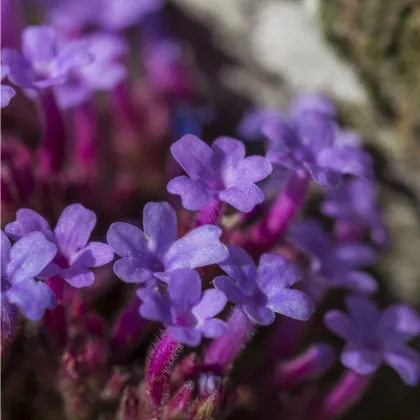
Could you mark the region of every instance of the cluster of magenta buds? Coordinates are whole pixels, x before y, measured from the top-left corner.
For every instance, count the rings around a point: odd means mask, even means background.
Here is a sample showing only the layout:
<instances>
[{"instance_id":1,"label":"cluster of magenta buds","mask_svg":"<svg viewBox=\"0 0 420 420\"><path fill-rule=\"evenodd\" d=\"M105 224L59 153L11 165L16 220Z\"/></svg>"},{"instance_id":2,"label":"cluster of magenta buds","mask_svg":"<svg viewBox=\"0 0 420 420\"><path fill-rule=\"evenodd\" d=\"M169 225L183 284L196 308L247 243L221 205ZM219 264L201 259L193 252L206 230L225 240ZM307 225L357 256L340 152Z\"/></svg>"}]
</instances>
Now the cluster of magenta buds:
<instances>
[{"instance_id":1,"label":"cluster of magenta buds","mask_svg":"<svg viewBox=\"0 0 420 420\"><path fill-rule=\"evenodd\" d=\"M341 418L363 398L381 364L390 366L407 386L416 386L420 379L420 354L408 343L420 333L420 315L410 306L396 303L382 309L374 300L379 284L368 270L390 242L379 202L373 160L357 134L340 125L334 101L314 91L294 98L288 110L250 109L236 128L236 139L222 134L214 140L216 111L209 106L188 46L172 35L164 0L3 0L2 5L1 95L2 119L1 168L2 229L1 234L1 298L2 412L4 419L135 420L195 420L237 418L273 418L287 420L329 420ZM324 302L337 289L343 290L345 310L326 308ZM346 342L340 353L329 341L327 330ZM248 153L250 141L261 148L258 156ZM317 209L307 207L308 198L319 197Z\"/></svg>"}]
</instances>

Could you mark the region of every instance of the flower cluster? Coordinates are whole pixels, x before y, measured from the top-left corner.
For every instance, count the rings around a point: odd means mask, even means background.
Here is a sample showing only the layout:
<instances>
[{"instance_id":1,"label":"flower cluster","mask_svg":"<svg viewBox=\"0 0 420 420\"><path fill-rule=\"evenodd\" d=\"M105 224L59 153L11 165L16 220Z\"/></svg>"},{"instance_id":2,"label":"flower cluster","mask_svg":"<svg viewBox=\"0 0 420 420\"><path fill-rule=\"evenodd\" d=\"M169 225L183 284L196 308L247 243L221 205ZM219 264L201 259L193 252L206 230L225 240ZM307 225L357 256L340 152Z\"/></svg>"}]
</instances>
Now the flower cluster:
<instances>
[{"instance_id":1,"label":"flower cluster","mask_svg":"<svg viewBox=\"0 0 420 420\"><path fill-rule=\"evenodd\" d=\"M2 206L5 210L1 235L1 308L2 354L7 355L31 325L36 349L33 353L33 370L55 366L53 390L40 386L40 394L61 393L66 418L171 419L204 419L227 415L245 390L225 386L241 352L255 351L261 362L247 379L260 415L272 418L274 413L283 419L312 418L321 420L340 417L363 396L376 370L384 363L393 368L407 385L416 386L420 380L420 356L408 342L420 334L420 317L410 306L396 303L381 311L372 298L380 286L369 270L389 241L378 199L372 158L355 135L340 126L333 101L315 92L298 97L287 112L267 108L250 111L238 127L239 138L266 142L265 156L249 154L242 140L224 136L208 140L200 112L197 87L179 41L165 33L159 16L162 0L53 0L40 2L46 24L19 28L22 43L2 46L2 78L16 86L1 85L1 108L10 103L24 114L30 99L38 105L42 131L37 147L27 147L33 137L11 130L2 141ZM314 343L297 355L306 327L316 325L314 312L323 310L322 302L336 288L344 289L347 313L331 308L323 315L326 328L347 342L340 356L345 373L330 389L316 385L316 395L306 395L297 384L319 383L337 358L331 344ZM138 350L153 330L164 327L140 374L132 367L139 364ZM323 194L320 211L329 221L319 220L304 207L313 186ZM123 30L132 26L138 30L141 46L134 54ZM141 57L142 75L127 67L124 60ZM51 349L52 361L36 359ZM193 352L178 359L185 345ZM128 373L116 366L132 364ZM20 13L9 5L10 18ZM287 397L281 403L276 396L281 392Z\"/></svg>"}]
</instances>

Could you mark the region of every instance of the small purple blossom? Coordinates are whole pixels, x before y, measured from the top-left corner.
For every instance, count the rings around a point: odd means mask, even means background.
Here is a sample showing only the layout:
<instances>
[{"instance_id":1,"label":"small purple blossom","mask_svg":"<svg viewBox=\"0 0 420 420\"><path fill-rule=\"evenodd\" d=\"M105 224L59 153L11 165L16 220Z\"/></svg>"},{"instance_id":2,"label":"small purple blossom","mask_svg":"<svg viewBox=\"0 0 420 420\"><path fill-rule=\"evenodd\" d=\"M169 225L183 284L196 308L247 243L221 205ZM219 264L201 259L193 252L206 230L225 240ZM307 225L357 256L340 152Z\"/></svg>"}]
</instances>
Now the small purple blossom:
<instances>
[{"instance_id":1,"label":"small purple blossom","mask_svg":"<svg viewBox=\"0 0 420 420\"><path fill-rule=\"evenodd\" d=\"M17 210L16 221L8 224L5 228L6 233L13 239L19 239L32 232L38 231L43 233L48 240L56 244L58 249L57 257L39 274L40 278L48 278L54 275L60 276L72 286L78 288L90 286L94 283L95 278L91 268L104 265L112 261L114 254L112 249L109 245L98 242L87 242L96 223L96 216L94 212L85 208L80 204L73 204L66 207L63 211L53 232L47 221L35 211L28 209Z\"/></svg>"},{"instance_id":2,"label":"small purple blossom","mask_svg":"<svg viewBox=\"0 0 420 420\"><path fill-rule=\"evenodd\" d=\"M220 241L221 229L213 225L204 225L194 229L181 238L177 240L177 222L175 210L167 203L158 203L150 202L144 207L143 218L143 224L144 232L137 227L127 223L117 222L111 225L107 234L107 241L117 254L122 257L114 263L114 270L117 276L125 282L132 283L140 283L151 280L154 274L165 281L165 273L181 268L188 268L192 269L217 263L227 258L228 250Z\"/></svg>"},{"instance_id":3,"label":"small purple blossom","mask_svg":"<svg viewBox=\"0 0 420 420\"><path fill-rule=\"evenodd\" d=\"M324 186L335 186L341 181L342 175L347 174L369 179L372 177L372 160L369 154L354 144L340 140L340 134L335 117L335 110L333 104L326 98L315 94L300 97L291 107L291 114L289 118L271 118L261 129L270 142L270 147L266 158L273 164L292 170L306 171L316 182Z\"/></svg>"},{"instance_id":4,"label":"small purple blossom","mask_svg":"<svg viewBox=\"0 0 420 420\"><path fill-rule=\"evenodd\" d=\"M308 279L313 288L315 293L323 293L326 286L333 287L342 287L362 293L367 294L374 293L377 289L377 282L370 274L358 270L358 268L371 264L375 261L377 256L375 251L370 247L358 242L347 243L339 245L334 245L329 238L328 234L320 224L314 220L305 220L294 224L290 227L287 238L290 243L312 260L311 271L308 275Z\"/></svg>"},{"instance_id":5,"label":"small purple blossom","mask_svg":"<svg viewBox=\"0 0 420 420\"><path fill-rule=\"evenodd\" d=\"M407 342L420 334L420 317L410 306L401 304L392 305L381 312L373 301L359 296L349 296L346 300L347 314L338 310L330 310L325 315L324 320L326 327L347 342L342 352L341 357L342 364L361 375L367 375L373 373L382 363L386 363L396 371L407 385L414 386L418 384L420 379L420 354L411 348L407 346Z\"/></svg>"},{"instance_id":6,"label":"small purple blossom","mask_svg":"<svg viewBox=\"0 0 420 420\"><path fill-rule=\"evenodd\" d=\"M83 40L89 44L89 51L93 57L93 61L89 64L71 72L65 82L54 87L54 91L57 101L61 108L65 109L77 106L85 102L91 98L93 92L97 90L101 91L113 89L119 85L127 76L127 70L121 60L127 51L127 44L124 38L117 35L104 33L96 33L85 36Z\"/></svg>"},{"instance_id":7,"label":"small purple blossom","mask_svg":"<svg viewBox=\"0 0 420 420\"><path fill-rule=\"evenodd\" d=\"M245 157L246 152L243 143L238 140L227 137L220 137L214 141L211 147L193 135L186 135L171 146L171 153L188 175L176 177L169 182L167 188L170 193L180 195L185 208L193 211L203 209L213 200L218 199L231 205L238 210L244 212L250 212L257 204L264 202L264 192L254 184L264 179L271 173L272 167L265 158L258 156Z\"/></svg>"},{"instance_id":8,"label":"small purple blossom","mask_svg":"<svg viewBox=\"0 0 420 420\"><path fill-rule=\"evenodd\" d=\"M289 288L303 278L303 274L295 264L280 255L270 254L262 254L258 269L250 256L241 248L234 246L229 246L229 258L218 265L229 275L214 278L214 284L217 289L222 290L230 302L240 306L251 321L261 325L269 325L274 321L276 313L299 320L308 320L315 308L313 302L307 294L299 290Z\"/></svg>"},{"instance_id":9,"label":"small purple blossom","mask_svg":"<svg viewBox=\"0 0 420 420\"><path fill-rule=\"evenodd\" d=\"M383 218L378 205L374 182L357 179L352 179L341 185L336 189L330 191L322 204L321 210L324 214L351 225L356 229L362 230L369 229L372 240L380 245L386 245L387 241L387 233Z\"/></svg>"},{"instance_id":10,"label":"small purple blossom","mask_svg":"<svg viewBox=\"0 0 420 420\"><path fill-rule=\"evenodd\" d=\"M12 246L5 233L1 230L1 331L7 336L11 334L17 325L17 307L29 320L39 321L42 317L45 310L54 308L56 304L56 299L52 290L43 282L34 280L54 258L57 252L57 248L54 243L48 241L42 233L38 232L31 233L19 240Z\"/></svg>"},{"instance_id":11,"label":"small purple blossom","mask_svg":"<svg viewBox=\"0 0 420 420\"><path fill-rule=\"evenodd\" d=\"M0 87L1 99L0 108L3 108L9 105L11 99L15 96L16 92L15 91L12 87L5 85L1 84ZM8 74L9 70L8 66L1 65L0 74L0 78L1 82Z\"/></svg>"},{"instance_id":12,"label":"small purple blossom","mask_svg":"<svg viewBox=\"0 0 420 420\"><path fill-rule=\"evenodd\" d=\"M93 58L89 50L89 46L87 42L83 40L64 41L60 39L58 34L52 27L46 26L28 26L23 30L22 37L22 52L10 49L3 49L2 54L2 58L4 62L9 68L8 76L11 82L26 89L42 89L63 83L68 79L70 73L92 62Z\"/></svg>"},{"instance_id":13,"label":"small purple blossom","mask_svg":"<svg viewBox=\"0 0 420 420\"><path fill-rule=\"evenodd\" d=\"M239 124L237 130L239 137L243 138L250 141L260 140L263 138L262 127L268 122L272 119L276 119L281 118L281 113L277 109L273 108L257 108L249 111L244 115Z\"/></svg>"},{"instance_id":14,"label":"small purple blossom","mask_svg":"<svg viewBox=\"0 0 420 420\"><path fill-rule=\"evenodd\" d=\"M172 338L178 342L194 347L199 345L203 336L207 338L217 338L225 334L227 330L227 324L221 320L213 318L222 311L226 304L227 300L225 296L221 291L214 289L209 289L202 292L201 279L196 271L189 269L178 269L171 272L168 279L167 295L163 295L151 288L138 289L137 294L143 302L140 308L140 315L147 319L161 322L166 325Z\"/></svg>"},{"instance_id":15,"label":"small purple blossom","mask_svg":"<svg viewBox=\"0 0 420 420\"><path fill-rule=\"evenodd\" d=\"M86 26L91 25L109 31L117 31L122 30L141 21L147 15L160 9L163 4L163 0L63 0L58 0L55 5L51 8L49 16L53 25L67 32L82 31Z\"/></svg>"}]
</instances>

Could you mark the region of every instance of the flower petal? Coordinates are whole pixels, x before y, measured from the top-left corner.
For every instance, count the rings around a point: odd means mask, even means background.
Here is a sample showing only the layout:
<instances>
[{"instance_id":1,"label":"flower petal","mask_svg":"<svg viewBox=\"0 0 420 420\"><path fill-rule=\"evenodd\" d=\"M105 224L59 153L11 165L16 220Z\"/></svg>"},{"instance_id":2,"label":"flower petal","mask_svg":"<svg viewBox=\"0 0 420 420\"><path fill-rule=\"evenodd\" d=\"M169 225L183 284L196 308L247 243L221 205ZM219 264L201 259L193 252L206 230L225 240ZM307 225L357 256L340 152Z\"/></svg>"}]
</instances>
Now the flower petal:
<instances>
[{"instance_id":1,"label":"flower petal","mask_svg":"<svg viewBox=\"0 0 420 420\"><path fill-rule=\"evenodd\" d=\"M227 303L227 299L225 295L221 290L211 289L207 289L202 293L201 298L198 304L194 307L192 311L195 316L200 320L204 320L212 318L221 312Z\"/></svg>"},{"instance_id":2,"label":"flower petal","mask_svg":"<svg viewBox=\"0 0 420 420\"><path fill-rule=\"evenodd\" d=\"M283 289L268 297L268 301L266 307L273 311L288 317L299 320L304 321L308 320L314 312L315 308L314 302L312 300L306 293L298 290L293 290Z\"/></svg>"},{"instance_id":3,"label":"flower petal","mask_svg":"<svg viewBox=\"0 0 420 420\"><path fill-rule=\"evenodd\" d=\"M416 350L412 349L407 346L400 346L386 352L385 352L384 356L385 362L395 370L406 384L410 386L415 386L419 383L420 379L420 355Z\"/></svg>"},{"instance_id":4,"label":"flower petal","mask_svg":"<svg viewBox=\"0 0 420 420\"><path fill-rule=\"evenodd\" d=\"M303 278L303 273L299 266L286 258L282 256L274 254L263 254L261 257L257 272L257 282L261 289L268 295L275 294L278 290L292 286Z\"/></svg>"},{"instance_id":5,"label":"flower petal","mask_svg":"<svg viewBox=\"0 0 420 420\"><path fill-rule=\"evenodd\" d=\"M13 285L6 293L9 301L17 305L24 315L29 319L33 321L39 321L43 316L45 309L53 309L56 305L56 298L53 292L45 283L36 281L32 279L25 280Z\"/></svg>"},{"instance_id":6,"label":"flower petal","mask_svg":"<svg viewBox=\"0 0 420 420\"><path fill-rule=\"evenodd\" d=\"M180 176L169 181L167 188L168 192L172 194L179 195L181 198L183 207L188 210L195 211L202 209L215 197L216 193L203 182L199 180L194 180L184 176Z\"/></svg>"},{"instance_id":7,"label":"flower petal","mask_svg":"<svg viewBox=\"0 0 420 420\"><path fill-rule=\"evenodd\" d=\"M6 85L0 85L0 108L4 108L4 107L8 106L12 98L16 95L16 91L11 87Z\"/></svg>"},{"instance_id":8,"label":"flower petal","mask_svg":"<svg viewBox=\"0 0 420 420\"><path fill-rule=\"evenodd\" d=\"M365 295L369 295L375 293L378 289L378 284L376 280L373 276L368 273L360 271L351 271L338 276L333 282L333 286L338 287L343 287L348 289Z\"/></svg>"},{"instance_id":9,"label":"flower petal","mask_svg":"<svg viewBox=\"0 0 420 420\"><path fill-rule=\"evenodd\" d=\"M181 344L185 344L191 347L196 347L201 343L202 333L198 330L190 328L178 327L173 326L169 326L168 331L174 340Z\"/></svg>"},{"instance_id":10,"label":"flower petal","mask_svg":"<svg viewBox=\"0 0 420 420\"><path fill-rule=\"evenodd\" d=\"M352 146L346 146L342 147L333 147L324 149L317 155L317 163L324 168L332 170L342 174L348 174L361 177L367 179L371 179L373 175L373 164L372 157L365 151L360 148Z\"/></svg>"},{"instance_id":11,"label":"flower petal","mask_svg":"<svg viewBox=\"0 0 420 420\"><path fill-rule=\"evenodd\" d=\"M7 268L7 273L10 280L13 284L25 280L35 277L53 260L57 252L57 248L55 244L46 240L45 236L40 232L32 232L16 242L11 249L10 256L10 262Z\"/></svg>"},{"instance_id":12,"label":"flower petal","mask_svg":"<svg viewBox=\"0 0 420 420\"><path fill-rule=\"evenodd\" d=\"M300 251L310 256L315 257L322 261L330 256L333 252L333 248L328 235L324 228L316 221L308 219L304 221L292 224L288 231L287 240Z\"/></svg>"},{"instance_id":13,"label":"flower petal","mask_svg":"<svg viewBox=\"0 0 420 420\"><path fill-rule=\"evenodd\" d=\"M1 315L1 335L3 339L11 337L16 330L19 322L19 316L18 307L14 304L12 304L7 298L6 294L2 299L0 307Z\"/></svg>"},{"instance_id":14,"label":"flower petal","mask_svg":"<svg viewBox=\"0 0 420 420\"><path fill-rule=\"evenodd\" d=\"M143 223L144 233L150 237L148 240L148 245L152 252L161 258L170 246L177 239L177 220L175 211L168 203L164 202L158 203L150 202L144 207L143 218Z\"/></svg>"},{"instance_id":15,"label":"flower petal","mask_svg":"<svg viewBox=\"0 0 420 420\"><path fill-rule=\"evenodd\" d=\"M275 313L269 309L263 306L258 306L250 304L250 305L247 304L242 307L245 313L251 321L257 324L265 326L273 323L275 319Z\"/></svg>"},{"instance_id":16,"label":"flower petal","mask_svg":"<svg viewBox=\"0 0 420 420\"><path fill-rule=\"evenodd\" d=\"M6 48L4 48L1 52L2 62L9 67L8 77L11 82L26 89L31 89L34 87L34 83L36 79L36 75L29 61L24 58L18 51Z\"/></svg>"},{"instance_id":17,"label":"flower petal","mask_svg":"<svg viewBox=\"0 0 420 420\"><path fill-rule=\"evenodd\" d=\"M48 222L41 216L36 212L30 209L19 209L16 214L16 221L10 223L5 226L5 231L12 239L17 240L28 234L28 233L37 231L42 232L47 240L54 242L54 238L53 233L50 227Z\"/></svg>"},{"instance_id":18,"label":"flower petal","mask_svg":"<svg viewBox=\"0 0 420 420\"><path fill-rule=\"evenodd\" d=\"M82 267L71 267L64 270L58 275L61 277L68 283L72 286L76 288L89 287L94 283L95 279L93 272L90 269Z\"/></svg>"},{"instance_id":19,"label":"flower petal","mask_svg":"<svg viewBox=\"0 0 420 420\"><path fill-rule=\"evenodd\" d=\"M234 176L234 180L231 180L236 184L237 182L250 183L254 183L262 180L268 177L271 173L273 168L266 158L259 156L251 156L242 160L238 165L235 171ZM230 184L226 184L227 186L231 186Z\"/></svg>"},{"instance_id":20,"label":"flower petal","mask_svg":"<svg viewBox=\"0 0 420 420\"><path fill-rule=\"evenodd\" d=\"M355 340L358 336L355 330L356 327L352 324L351 320L347 314L339 310L329 310L324 316L324 323L328 329L338 336L344 340L349 341Z\"/></svg>"},{"instance_id":21,"label":"flower petal","mask_svg":"<svg viewBox=\"0 0 420 420\"><path fill-rule=\"evenodd\" d=\"M350 343L345 346L341 355L341 361L344 366L349 368L353 370L357 373L361 375L367 375L372 373L379 367L382 362L382 353L369 350L365 348L361 344L355 343Z\"/></svg>"},{"instance_id":22,"label":"flower petal","mask_svg":"<svg viewBox=\"0 0 420 420\"><path fill-rule=\"evenodd\" d=\"M22 33L22 52L26 59L35 64L45 69L48 69L49 65L55 57L57 49L57 32L50 26L41 26L29 26L24 29Z\"/></svg>"},{"instance_id":23,"label":"flower petal","mask_svg":"<svg viewBox=\"0 0 420 420\"><path fill-rule=\"evenodd\" d=\"M244 304L247 300L246 296L242 292L241 290L230 277L226 276L217 276L213 281L215 288L222 291L225 295L229 301L237 305Z\"/></svg>"},{"instance_id":24,"label":"flower petal","mask_svg":"<svg viewBox=\"0 0 420 420\"><path fill-rule=\"evenodd\" d=\"M346 306L350 315L359 325L363 325L367 328L376 328L380 320L380 312L377 304L373 301L365 297L356 295L351 295L346 298L345 303Z\"/></svg>"},{"instance_id":25,"label":"flower petal","mask_svg":"<svg viewBox=\"0 0 420 420\"><path fill-rule=\"evenodd\" d=\"M414 309L407 305L401 304L394 304L385 309L382 314L379 329L380 335L385 340L407 341L420 334L420 316Z\"/></svg>"},{"instance_id":26,"label":"flower petal","mask_svg":"<svg viewBox=\"0 0 420 420\"><path fill-rule=\"evenodd\" d=\"M172 319L172 315L170 309L170 301L159 293L152 289L143 289L145 288L137 290L137 296L144 302L140 305L139 312L143 318L154 321L159 321L166 325L173 325Z\"/></svg>"},{"instance_id":27,"label":"flower petal","mask_svg":"<svg viewBox=\"0 0 420 420\"><path fill-rule=\"evenodd\" d=\"M147 243L145 235L141 229L128 223L117 222L110 225L107 235L107 241L117 254L122 257L132 257L141 258L146 262L144 263L151 261L152 255L147 246Z\"/></svg>"},{"instance_id":28,"label":"flower petal","mask_svg":"<svg viewBox=\"0 0 420 420\"><path fill-rule=\"evenodd\" d=\"M167 272L179 268L195 268L218 263L224 260L228 257L228 248L220 242L219 239L222 233L221 229L213 225L204 225L194 229L172 244L164 258L164 264Z\"/></svg>"},{"instance_id":29,"label":"flower petal","mask_svg":"<svg viewBox=\"0 0 420 420\"><path fill-rule=\"evenodd\" d=\"M240 183L232 187L228 188L224 190L219 193L219 199L229 204L233 207L242 212L248 213L253 210L256 205L263 203L265 199L264 192L260 188L253 184Z\"/></svg>"},{"instance_id":30,"label":"flower petal","mask_svg":"<svg viewBox=\"0 0 420 420\"><path fill-rule=\"evenodd\" d=\"M102 266L112 261L114 257L114 253L112 248L107 244L102 243L98 242L90 242L87 246L83 248L76 254L71 258L70 263L71 266L88 267L97 267Z\"/></svg>"},{"instance_id":31,"label":"flower petal","mask_svg":"<svg viewBox=\"0 0 420 420\"><path fill-rule=\"evenodd\" d=\"M6 234L2 231L1 232L1 241L0 245L1 261L1 267L2 271L6 269L5 268L9 262L10 260L11 245L9 240Z\"/></svg>"},{"instance_id":32,"label":"flower petal","mask_svg":"<svg viewBox=\"0 0 420 420\"><path fill-rule=\"evenodd\" d=\"M229 137L224 136L216 139L212 144L212 148L214 155L214 165L220 172L224 181L226 186L230 186L235 183L235 169L237 166L245 157L246 152L244 144L239 140Z\"/></svg>"},{"instance_id":33,"label":"flower petal","mask_svg":"<svg viewBox=\"0 0 420 420\"><path fill-rule=\"evenodd\" d=\"M114 263L114 271L117 276L123 281L127 283L142 283L149 280L153 279L153 272L145 266L143 260L135 257L123 257L122 259L118 260Z\"/></svg>"},{"instance_id":34,"label":"flower petal","mask_svg":"<svg viewBox=\"0 0 420 420\"><path fill-rule=\"evenodd\" d=\"M171 272L168 284L168 294L172 302L176 305L178 309L186 311L190 310L199 303L202 289L201 281L200 277L196 271L188 269L178 269Z\"/></svg>"},{"instance_id":35,"label":"flower petal","mask_svg":"<svg viewBox=\"0 0 420 420\"><path fill-rule=\"evenodd\" d=\"M335 247L336 255L339 260L350 267L355 268L372 264L376 261L377 257L377 252L373 248L366 245L361 244L357 243L347 243Z\"/></svg>"},{"instance_id":36,"label":"flower petal","mask_svg":"<svg viewBox=\"0 0 420 420\"><path fill-rule=\"evenodd\" d=\"M176 161L180 164L187 174L194 180L202 179L203 180L211 179L213 175L213 151L209 146L197 137L190 134L185 135L171 146L171 152Z\"/></svg>"},{"instance_id":37,"label":"flower petal","mask_svg":"<svg viewBox=\"0 0 420 420\"><path fill-rule=\"evenodd\" d=\"M257 269L253 260L245 250L237 246L232 245L228 245L229 257L217 265L237 283L240 288L248 288L245 286L255 284Z\"/></svg>"},{"instance_id":38,"label":"flower petal","mask_svg":"<svg viewBox=\"0 0 420 420\"><path fill-rule=\"evenodd\" d=\"M54 230L56 238L56 242L59 248L64 255L69 258L71 254L78 251L86 245L93 229L96 223L96 216L94 212L85 208L85 207L80 204L73 204L66 207L63 211Z\"/></svg>"},{"instance_id":39,"label":"flower petal","mask_svg":"<svg viewBox=\"0 0 420 420\"><path fill-rule=\"evenodd\" d=\"M206 338L217 338L222 336L226 334L229 329L227 323L219 319L208 319L199 329Z\"/></svg>"},{"instance_id":40,"label":"flower petal","mask_svg":"<svg viewBox=\"0 0 420 420\"><path fill-rule=\"evenodd\" d=\"M339 172L335 171L331 169L322 167L317 164L307 163L306 166L307 169L315 182L324 187L328 187L333 188L338 186L342 181L342 177Z\"/></svg>"}]
</instances>

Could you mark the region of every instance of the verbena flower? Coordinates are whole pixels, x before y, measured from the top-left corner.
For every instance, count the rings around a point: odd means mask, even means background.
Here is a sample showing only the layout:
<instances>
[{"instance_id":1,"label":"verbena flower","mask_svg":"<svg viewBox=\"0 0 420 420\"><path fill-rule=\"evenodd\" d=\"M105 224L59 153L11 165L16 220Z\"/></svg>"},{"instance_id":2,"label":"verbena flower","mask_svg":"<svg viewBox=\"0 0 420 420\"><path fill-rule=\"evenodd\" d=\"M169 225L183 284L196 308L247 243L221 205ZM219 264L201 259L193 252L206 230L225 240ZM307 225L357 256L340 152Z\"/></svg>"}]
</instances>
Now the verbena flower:
<instances>
[{"instance_id":1,"label":"verbena flower","mask_svg":"<svg viewBox=\"0 0 420 420\"><path fill-rule=\"evenodd\" d=\"M172 155L182 167L188 175L176 177L169 182L167 188L170 193L180 195L184 207L189 210L200 210L210 203L213 199L218 199L231 205L238 210L244 212L249 212L258 204L264 202L264 192L254 184L267 177L272 171L271 165L263 157L257 156L245 157L246 151L242 142L228 137L220 137L214 141L211 147L193 135L186 135L171 146Z\"/></svg>"},{"instance_id":2,"label":"verbena flower","mask_svg":"<svg viewBox=\"0 0 420 420\"><path fill-rule=\"evenodd\" d=\"M9 105L11 99L15 96L16 92L15 91L12 87L5 85L0 85L0 91L1 97L0 108L7 107L5 106ZM2 81L7 75L9 71L9 69L7 66L1 65L0 74L0 81Z\"/></svg>"},{"instance_id":3,"label":"verbena flower","mask_svg":"<svg viewBox=\"0 0 420 420\"><path fill-rule=\"evenodd\" d=\"M369 179L372 175L372 160L369 154L356 145L341 141L337 141L338 129L335 117L335 109L329 100L319 95L308 95L300 98L292 105L291 116L287 118L271 118L261 129L270 141L270 147L266 157L273 164L293 170L307 171L318 184L325 186L334 186L340 182L343 174L348 174Z\"/></svg>"},{"instance_id":4,"label":"verbena flower","mask_svg":"<svg viewBox=\"0 0 420 420\"><path fill-rule=\"evenodd\" d=\"M192 269L217 263L227 258L229 250L219 241L222 231L215 225L204 225L194 229L181 238L177 240L177 222L175 210L167 203L158 203L150 202L144 207L143 216L143 224L144 232L137 227L127 223L117 222L111 225L107 234L107 241L118 255L122 257L114 263L114 271L119 278L128 283L141 283L153 279L153 275L157 274L161 279L166 279L160 275L181 268L188 268Z\"/></svg>"},{"instance_id":5,"label":"verbena flower","mask_svg":"<svg viewBox=\"0 0 420 420\"><path fill-rule=\"evenodd\" d=\"M110 31L118 31L141 21L147 15L157 10L162 7L163 0L87 0L59 0L51 9L49 13L50 19L53 24L63 30L71 32L81 30L87 26L92 25Z\"/></svg>"},{"instance_id":6,"label":"verbena flower","mask_svg":"<svg viewBox=\"0 0 420 420\"><path fill-rule=\"evenodd\" d=\"M357 242L338 245L333 244L324 228L320 224L314 220L306 220L293 224L289 229L287 239L293 245L300 251L306 255L311 259L311 270L308 280L311 283L315 293L322 292L327 287L342 287L367 294L375 292L378 286L376 281L370 274L357 270L361 267L371 264L375 261L377 256L375 251L369 246Z\"/></svg>"},{"instance_id":7,"label":"verbena flower","mask_svg":"<svg viewBox=\"0 0 420 420\"><path fill-rule=\"evenodd\" d=\"M171 272L168 279L168 286L166 295L162 295L153 289L147 288L137 290L137 295L143 302L140 307L140 315L147 319L161 322L167 326L172 338L178 342L194 347L200 344L202 337L216 338L225 334L227 330L227 324L221 320L213 318L222 311L226 304L227 300L224 294L220 290L209 289L202 292L201 280L196 271L189 269L178 269Z\"/></svg>"},{"instance_id":8,"label":"verbena flower","mask_svg":"<svg viewBox=\"0 0 420 420\"><path fill-rule=\"evenodd\" d=\"M41 319L45 310L54 308L56 304L56 299L52 290L44 282L34 280L54 258L57 252L56 244L48 241L42 233L36 232L31 233L19 240L12 246L5 233L1 230L1 319L2 333L8 335L12 333L17 324L17 307L30 320L37 321Z\"/></svg>"},{"instance_id":9,"label":"verbena flower","mask_svg":"<svg viewBox=\"0 0 420 420\"><path fill-rule=\"evenodd\" d=\"M22 41L21 52L11 49L2 49L2 60L9 68L8 76L11 82L26 89L41 89L64 83L67 79L71 71L77 70L86 65L92 62L93 58L89 50L89 46L87 42L83 40L64 41L60 39L58 34L52 27L46 26L27 26L22 33Z\"/></svg>"},{"instance_id":10,"label":"verbena flower","mask_svg":"<svg viewBox=\"0 0 420 420\"><path fill-rule=\"evenodd\" d=\"M63 211L53 232L47 221L35 211L28 209L19 209L16 215L16 221L8 224L5 228L6 233L13 239L19 239L31 232L38 231L43 233L48 240L55 243L58 249L57 257L40 274L44 279L56 275L60 276L72 286L77 288L91 286L94 282L95 278L91 268L104 265L112 261L114 254L112 249L109 245L98 242L87 242L96 223L96 214L80 204L73 204L66 207Z\"/></svg>"},{"instance_id":11,"label":"verbena flower","mask_svg":"<svg viewBox=\"0 0 420 420\"><path fill-rule=\"evenodd\" d=\"M216 277L213 282L215 287L225 293L229 301L240 306L251 321L261 325L269 325L275 320L275 312L299 320L308 320L315 308L314 303L308 295L300 290L290 289L294 284L303 278L303 274L295 264L280 255L270 254L262 254L258 268L250 257L241 247L229 246L229 258L218 265L229 275Z\"/></svg>"},{"instance_id":12,"label":"verbena flower","mask_svg":"<svg viewBox=\"0 0 420 420\"><path fill-rule=\"evenodd\" d=\"M77 106L87 101L92 95L93 91L100 90L109 90L114 88L120 84L127 76L127 70L121 60L127 51L127 44L125 39L117 35L104 33L95 33L82 38L89 44L89 51L95 59L89 64L71 72L65 82L56 86L54 90L58 103L62 109L68 108Z\"/></svg>"},{"instance_id":13,"label":"verbena flower","mask_svg":"<svg viewBox=\"0 0 420 420\"><path fill-rule=\"evenodd\" d=\"M244 115L239 124L237 130L239 137L251 141L264 139L263 138L262 128L266 122L268 122L274 118L281 118L281 113L277 109L273 108L257 108L249 111Z\"/></svg>"},{"instance_id":14,"label":"verbena flower","mask_svg":"<svg viewBox=\"0 0 420 420\"><path fill-rule=\"evenodd\" d=\"M341 359L343 365L362 375L372 374L383 362L395 369L406 384L414 386L420 381L420 354L408 346L407 342L420 334L420 317L410 306L401 304L392 305L381 312L374 301L358 296L349 296L346 300L347 314L338 310L331 310L326 313L324 319L327 328L346 341L347 343L342 352Z\"/></svg>"},{"instance_id":15,"label":"verbena flower","mask_svg":"<svg viewBox=\"0 0 420 420\"><path fill-rule=\"evenodd\" d=\"M359 228L364 230L369 229L372 240L380 245L386 245L387 241L387 234L382 215L377 202L377 196L374 182L357 179L353 179L344 183L334 190L329 191L321 207L323 213L338 220L352 224L355 228Z\"/></svg>"}]
</instances>

